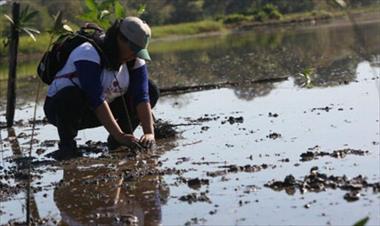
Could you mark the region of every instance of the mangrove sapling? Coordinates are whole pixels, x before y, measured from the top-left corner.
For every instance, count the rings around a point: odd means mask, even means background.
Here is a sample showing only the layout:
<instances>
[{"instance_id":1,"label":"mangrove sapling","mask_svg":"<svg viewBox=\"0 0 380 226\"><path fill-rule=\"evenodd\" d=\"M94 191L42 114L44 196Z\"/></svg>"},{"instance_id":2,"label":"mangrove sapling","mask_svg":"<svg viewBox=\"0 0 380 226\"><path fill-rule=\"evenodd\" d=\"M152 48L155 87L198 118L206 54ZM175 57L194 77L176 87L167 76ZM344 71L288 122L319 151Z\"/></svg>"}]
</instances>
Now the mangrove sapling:
<instances>
[{"instance_id":1,"label":"mangrove sapling","mask_svg":"<svg viewBox=\"0 0 380 226\"><path fill-rule=\"evenodd\" d=\"M39 95L41 87L42 80L39 80L36 91L35 103L34 107L32 125L31 139L30 144L29 151L28 172L28 180L27 201L27 221L26 219L27 225L30 225L30 202L31 196L30 198L31 182L31 166L32 156L31 156L33 145L33 141L35 132L36 118L37 107L38 103ZM50 40L48 45L47 50L49 50L51 46L56 35L58 35L66 31L70 31L71 29L69 26L64 24L62 20L62 15L60 11L59 11L55 18L54 23L52 28L49 32L50 36Z\"/></svg>"},{"instance_id":2,"label":"mangrove sapling","mask_svg":"<svg viewBox=\"0 0 380 226\"><path fill-rule=\"evenodd\" d=\"M303 86L307 88L312 88L313 86L312 82L312 78L314 74L314 70L315 71L313 68L306 68L300 73L297 74L302 77L304 80Z\"/></svg>"},{"instance_id":3,"label":"mangrove sapling","mask_svg":"<svg viewBox=\"0 0 380 226\"><path fill-rule=\"evenodd\" d=\"M37 13L39 12L30 10L29 6L27 6L22 9L21 8L20 14L18 20L16 20L10 16L6 14L4 14L4 16L11 24L15 25L16 29L20 32L23 32L27 34L34 41L36 41L36 34L40 34L40 31L32 27L33 23L33 18L34 18L39 14ZM3 42L6 47L9 43L10 39L10 37L11 39L10 34L8 34Z\"/></svg>"},{"instance_id":4,"label":"mangrove sapling","mask_svg":"<svg viewBox=\"0 0 380 226\"><path fill-rule=\"evenodd\" d=\"M30 12L28 5L20 11L20 4L16 2L12 4L12 18L6 14L4 14L5 18L10 22L10 31L6 37L6 40L4 41L4 45L9 45L9 72L7 94L7 104L6 111L7 127L13 126L14 117L15 111L16 93L17 61L19 42L19 33L23 32L27 33L35 42L36 39L33 33L39 33L39 31L33 28L29 27L31 19L37 15L37 12L35 11Z\"/></svg>"},{"instance_id":5,"label":"mangrove sapling","mask_svg":"<svg viewBox=\"0 0 380 226\"><path fill-rule=\"evenodd\" d=\"M127 16L138 16L142 15L145 11L145 4L141 4L134 13L130 12L127 13L124 7L119 0L104 0L100 1L90 0L85 0L85 4L86 8L84 13L77 18L87 22L91 22L96 24L105 30L110 27L115 20L123 18Z\"/></svg>"}]
</instances>

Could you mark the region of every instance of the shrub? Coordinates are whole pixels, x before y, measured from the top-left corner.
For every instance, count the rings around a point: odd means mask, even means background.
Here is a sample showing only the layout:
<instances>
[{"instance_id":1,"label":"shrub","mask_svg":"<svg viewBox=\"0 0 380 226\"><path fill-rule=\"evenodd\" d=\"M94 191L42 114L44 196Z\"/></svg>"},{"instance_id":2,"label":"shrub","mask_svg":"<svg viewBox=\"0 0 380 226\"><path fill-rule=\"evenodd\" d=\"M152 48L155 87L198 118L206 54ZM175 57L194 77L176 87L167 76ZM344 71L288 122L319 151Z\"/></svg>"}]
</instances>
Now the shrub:
<instances>
[{"instance_id":1,"label":"shrub","mask_svg":"<svg viewBox=\"0 0 380 226\"><path fill-rule=\"evenodd\" d=\"M223 23L226 24L237 23L245 21L249 21L250 19L249 17L241 14L232 14L227 16L223 19Z\"/></svg>"},{"instance_id":2,"label":"shrub","mask_svg":"<svg viewBox=\"0 0 380 226\"><path fill-rule=\"evenodd\" d=\"M330 18L332 17L332 13L322 10L318 10L320 11L313 10L312 12L312 16L322 18Z\"/></svg>"},{"instance_id":3,"label":"shrub","mask_svg":"<svg viewBox=\"0 0 380 226\"><path fill-rule=\"evenodd\" d=\"M263 21L267 20L268 17L266 13L265 12L260 10L260 11L257 12L254 16L254 20L256 21L265 22Z\"/></svg>"},{"instance_id":4,"label":"shrub","mask_svg":"<svg viewBox=\"0 0 380 226\"><path fill-rule=\"evenodd\" d=\"M264 11L268 18L271 19L280 19L282 18L282 14L279 11L274 5L270 4L266 4L266 6L265 4L261 11Z\"/></svg>"}]
</instances>

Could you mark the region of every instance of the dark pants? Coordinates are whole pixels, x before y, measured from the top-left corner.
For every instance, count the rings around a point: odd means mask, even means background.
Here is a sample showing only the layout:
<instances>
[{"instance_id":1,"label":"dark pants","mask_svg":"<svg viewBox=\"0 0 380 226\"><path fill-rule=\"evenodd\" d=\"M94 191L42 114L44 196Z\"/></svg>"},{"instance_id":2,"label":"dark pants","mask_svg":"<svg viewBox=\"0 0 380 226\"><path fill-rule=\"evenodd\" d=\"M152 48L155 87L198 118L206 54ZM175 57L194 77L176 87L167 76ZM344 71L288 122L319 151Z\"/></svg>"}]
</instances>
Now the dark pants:
<instances>
[{"instance_id":1,"label":"dark pants","mask_svg":"<svg viewBox=\"0 0 380 226\"><path fill-rule=\"evenodd\" d=\"M97 127L101 125L83 92L81 89L75 86L72 86L61 89L57 94L52 97L47 97L45 101L44 108L45 114L49 122L57 127L60 140L59 145L60 149L70 149L72 150L76 148L76 143L74 139L78 135L78 130ZM129 125L129 121L126 115L122 97L119 97L110 103L111 110L118 124L123 131L127 133L131 133L136 129L139 124L139 122L136 111L135 106L132 102L131 96L126 93L124 99L127 103L128 113L131 125ZM151 81L149 81L149 88L150 102L152 109L155 105L159 97L159 88Z\"/></svg>"}]
</instances>

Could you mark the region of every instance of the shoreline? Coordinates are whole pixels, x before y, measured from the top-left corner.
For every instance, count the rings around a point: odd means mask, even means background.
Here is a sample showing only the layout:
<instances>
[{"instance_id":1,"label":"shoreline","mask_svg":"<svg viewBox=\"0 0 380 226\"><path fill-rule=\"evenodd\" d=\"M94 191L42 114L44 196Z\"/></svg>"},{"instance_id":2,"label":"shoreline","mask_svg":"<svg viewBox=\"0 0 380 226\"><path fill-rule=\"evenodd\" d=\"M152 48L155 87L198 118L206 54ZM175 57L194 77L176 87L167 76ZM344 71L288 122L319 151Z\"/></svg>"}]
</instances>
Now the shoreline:
<instances>
[{"instance_id":1,"label":"shoreline","mask_svg":"<svg viewBox=\"0 0 380 226\"><path fill-rule=\"evenodd\" d=\"M279 21L255 22L235 24L226 26L227 30L221 31L204 32L196 34L188 35L172 35L159 38L153 38L151 43L160 42L165 42L183 40L193 38L199 38L234 33L238 33L247 31L260 30L266 30L276 28L286 28L288 27L304 29L313 29L325 27L351 26L352 23L345 13L344 15L340 15L331 17L313 18L304 18L300 20L287 20ZM352 15L358 16L356 19L356 24L366 24L380 22L380 13L373 11L369 12L352 13ZM308 27L304 26L307 25Z\"/></svg>"},{"instance_id":2,"label":"shoreline","mask_svg":"<svg viewBox=\"0 0 380 226\"><path fill-rule=\"evenodd\" d=\"M224 25L223 29L218 31L203 32L194 34L187 34L170 35L158 38L152 37L151 44L170 42L184 40L194 38L198 38L215 36L252 31L265 31L280 28L303 29L315 29L323 27L351 26L353 25L347 15L342 12L338 15L327 17L305 17L297 19L290 19L261 22L245 22L228 25ZM380 13L376 11L366 10L368 11L352 12L351 13L355 18L355 24L363 24L380 22ZM30 59L39 58L46 48L39 50L37 47L34 51L25 51L20 44L18 56L19 61L24 61ZM4 64L7 60L7 53L0 55L0 62ZM43 43L43 35L39 41ZM37 41L36 45L42 44Z\"/></svg>"}]
</instances>

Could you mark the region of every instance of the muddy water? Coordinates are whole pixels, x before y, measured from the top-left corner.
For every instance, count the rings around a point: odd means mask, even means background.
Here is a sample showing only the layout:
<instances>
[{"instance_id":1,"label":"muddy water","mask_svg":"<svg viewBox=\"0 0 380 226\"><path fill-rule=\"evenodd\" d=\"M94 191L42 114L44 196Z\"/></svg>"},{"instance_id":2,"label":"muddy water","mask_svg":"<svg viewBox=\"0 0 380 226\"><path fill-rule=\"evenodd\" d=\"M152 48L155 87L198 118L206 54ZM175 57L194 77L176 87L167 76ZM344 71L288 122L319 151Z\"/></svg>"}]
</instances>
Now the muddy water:
<instances>
[{"instance_id":1,"label":"muddy water","mask_svg":"<svg viewBox=\"0 0 380 226\"><path fill-rule=\"evenodd\" d=\"M116 225L137 219L140 225L272 225L349 225L366 216L370 217L369 225L380 225L380 194L370 187L361 188L359 200L347 201L344 197L348 190L326 187L319 192L309 191L302 193L299 188L292 191L276 191L264 185L273 180L282 181L290 173L297 180L303 180L316 165L319 173L329 176L345 176L350 179L359 175L365 176L368 184L380 182L379 117L379 87L380 65L379 24L372 23L359 26L364 31L359 38L351 27L285 28L242 33L191 40L183 40L170 43L155 43L153 56L156 60L150 65L152 77L161 87L254 79L279 76L291 76L284 82L248 85L162 97L155 110L157 117L180 125L175 128L181 132L179 138L159 141L159 149L154 153L140 155L123 163L124 153L114 154L90 154L86 157L58 164L35 165L32 185L35 189L32 198L32 217L46 220L47 224L77 225L95 223ZM0 196L0 223L25 221L25 190L13 193ZM8 136L8 131L1 129L1 173L5 169L22 168L22 164L11 161L13 155ZM20 107L16 115L17 119L29 119L32 115L30 104L32 87L25 82L25 87L30 90L21 93ZM368 151L363 155L348 154L337 158L332 155L317 156L309 161L301 161L301 155L309 151L315 153L325 152L329 153L345 149ZM102 128L80 131L77 143L84 144L87 140L105 141L108 135ZM30 134L30 124L14 127L24 156L28 153L28 137L23 138L22 133ZM58 139L54 127L47 125L37 125L38 141ZM49 148L38 143L33 146L34 161L48 160L43 155L57 149L56 144ZM26 181L19 178L3 178L1 182L10 186L21 185ZM314 69L306 89L307 78L297 74L308 68ZM39 118L44 117L40 105L38 111ZM160 48L167 48L168 52L160 53ZM36 152L40 148L44 149L45 153ZM363 44L357 40L366 40Z\"/></svg>"}]
</instances>

